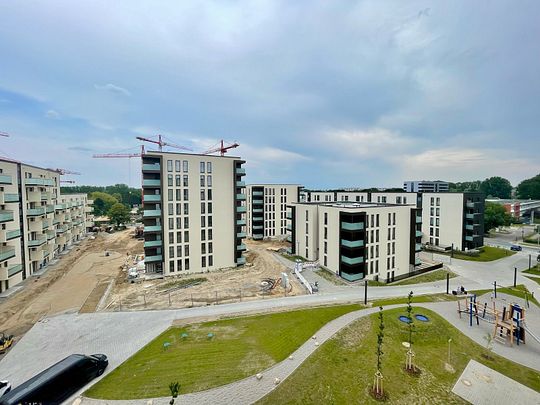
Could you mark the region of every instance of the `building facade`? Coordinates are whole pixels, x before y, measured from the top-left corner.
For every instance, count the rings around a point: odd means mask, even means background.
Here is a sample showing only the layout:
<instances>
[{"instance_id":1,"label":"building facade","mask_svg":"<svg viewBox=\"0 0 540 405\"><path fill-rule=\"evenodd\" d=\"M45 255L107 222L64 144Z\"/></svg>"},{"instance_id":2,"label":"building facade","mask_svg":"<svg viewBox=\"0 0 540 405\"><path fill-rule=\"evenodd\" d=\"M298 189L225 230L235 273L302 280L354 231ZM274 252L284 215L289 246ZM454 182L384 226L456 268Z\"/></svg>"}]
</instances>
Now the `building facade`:
<instances>
[{"instance_id":1,"label":"building facade","mask_svg":"<svg viewBox=\"0 0 540 405\"><path fill-rule=\"evenodd\" d=\"M411 192L449 192L449 183L442 181L431 181L423 180L421 181L405 181L403 187L404 191Z\"/></svg>"},{"instance_id":2,"label":"building facade","mask_svg":"<svg viewBox=\"0 0 540 405\"><path fill-rule=\"evenodd\" d=\"M62 252L84 237L86 233L86 214L89 210L88 201L85 194L61 196L59 192L59 172L7 160L0 160L0 202L2 206L0 212L1 233L0 262L0 292L7 290L45 267Z\"/></svg>"},{"instance_id":3,"label":"building facade","mask_svg":"<svg viewBox=\"0 0 540 405\"><path fill-rule=\"evenodd\" d=\"M312 261L318 260L320 265L349 281L356 281L364 279L378 280L390 282L397 278L405 277L421 264L419 254L421 247L421 218L420 211L416 206L349 202L337 202L333 203L298 203L290 205L290 232L291 252Z\"/></svg>"},{"instance_id":4,"label":"building facade","mask_svg":"<svg viewBox=\"0 0 540 405\"><path fill-rule=\"evenodd\" d=\"M243 265L246 261L242 254L246 248L242 241L246 236L246 200L243 161L238 157L230 157L162 152L147 152L142 159L143 213L145 262L147 271L161 273L165 276L189 273L196 273Z\"/></svg>"},{"instance_id":5,"label":"building facade","mask_svg":"<svg viewBox=\"0 0 540 405\"><path fill-rule=\"evenodd\" d=\"M253 184L247 186L247 235L255 240L260 240L267 238L281 237L286 235L287 219L287 204L289 204L300 201L300 191L304 187L300 185L284 184Z\"/></svg>"}]
</instances>

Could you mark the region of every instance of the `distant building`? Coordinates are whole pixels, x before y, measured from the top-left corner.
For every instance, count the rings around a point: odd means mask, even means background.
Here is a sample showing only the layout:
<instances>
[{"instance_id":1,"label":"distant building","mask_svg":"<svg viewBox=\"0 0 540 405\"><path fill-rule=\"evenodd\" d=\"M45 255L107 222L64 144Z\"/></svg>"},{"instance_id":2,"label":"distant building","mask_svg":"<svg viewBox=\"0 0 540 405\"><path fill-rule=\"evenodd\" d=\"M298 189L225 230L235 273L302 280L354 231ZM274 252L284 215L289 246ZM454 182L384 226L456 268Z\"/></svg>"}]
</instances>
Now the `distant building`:
<instances>
[{"instance_id":1,"label":"distant building","mask_svg":"<svg viewBox=\"0 0 540 405\"><path fill-rule=\"evenodd\" d=\"M449 192L449 183L442 181L429 181L423 180L421 181L405 181L403 189L407 192Z\"/></svg>"},{"instance_id":2,"label":"distant building","mask_svg":"<svg viewBox=\"0 0 540 405\"><path fill-rule=\"evenodd\" d=\"M144 240L146 271L161 273L165 276L190 273L197 273L238 266L246 263L242 254L247 248L242 242L246 235L246 200L243 161L239 157L203 155L152 151L143 155L142 170Z\"/></svg>"},{"instance_id":3,"label":"distant building","mask_svg":"<svg viewBox=\"0 0 540 405\"><path fill-rule=\"evenodd\" d=\"M301 200L300 192L304 186L289 184L253 184L247 186L247 235L255 240L261 240L264 238L270 238L284 236L286 235L287 219L287 204L298 202Z\"/></svg>"}]
</instances>

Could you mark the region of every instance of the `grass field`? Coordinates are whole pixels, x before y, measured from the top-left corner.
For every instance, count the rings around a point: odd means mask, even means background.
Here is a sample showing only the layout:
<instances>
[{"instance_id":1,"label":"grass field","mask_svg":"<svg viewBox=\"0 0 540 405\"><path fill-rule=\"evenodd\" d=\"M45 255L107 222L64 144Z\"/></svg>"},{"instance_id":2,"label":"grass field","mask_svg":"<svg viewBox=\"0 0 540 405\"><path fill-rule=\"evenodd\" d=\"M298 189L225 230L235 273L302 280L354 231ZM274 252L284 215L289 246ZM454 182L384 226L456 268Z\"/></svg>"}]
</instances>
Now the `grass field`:
<instances>
[{"instance_id":1,"label":"grass field","mask_svg":"<svg viewBox=\"0 0 540 405\"><path fill-rule=\"evenodd\" d=\"M456 274L447 270L439 269L417 276L408 278L391 284L392 285L406 285L424 283L438 281L442 280L446 280L447 274L450 274L450 278L458 277Z\"/></svg>"},{"instance_id":2,"label":"grass field","mask_svg":"<svg viewBox=\"0 0 540 405\"><path fill-rule=\"evenodd\" d=\"M443 319L429 310L420 309L417 311L430 317L430 323L415 322L416 330L413 336L413 348L416 355L414 362L421 370L420 376L411 376L404 371L405 355L406 350L400 343L407 340L407 327L397 319L399 315L405 314L405 308L384 311L385 334L383 348L382 369L385 391L388 395L388 403L417 404L460 404L465 402L450 391L470 359L474 359L536 390L540 390L540 373L491 353L465 336ZM376 333L378 322L375 314L370 317L363 318L343 330L327 342L271 393L258 403L263 404L342 404L357 403L361 404L378 403L369 395L376 364ZM451 365L455 368L455 373L446 372L444 365L448 358L448 338L451 338Z\"/></svg>"},{"instance_id":3,"label":"grass field","mask_svg":"<svg viewBox=\"0 0 540 405\"><path fill-rule=\"evenodd\" d=\"M203 390L232 382L257 373L286 358L326 323L348 312L361 309L360 305L341 305L248 317L236 318L172 328L167 330L87 391L85 395L92 398L109 399L133 399L169 396L168 383L178 381L181 385L181 394ZM172 345L167 350L163 349L163 342L168 342ZM207 338L210 332L216 335L211 339ZM180 336L184 333L189 334L185 340Z\"/></svg>"},{"instance_id":4,"label":"grass field","mask_svg":"<svg viewBox=\"0 0 540 405\"><path fill-rule=\"evenodd\" d=\"M540 276L540 265L536 265L530 269L523 271L523 273L531 274Z\"/></svg>"},{"instance_id":5,"label":"grass field","mask_svg":"<svg viewBox=\"0 0 540 405\"><path fill-rule=\"evenodd\" d=\"M538 284L540 284L540 278L532 277L526 277L529 278L531 280L532 280Z\"/></svg>"},{"instance_id":6,"label":"grass field","mask_svg":"<svg viewBox=\"0 0 540 405\"><path fill-rule=\"evenodd\" d=\"M455 251L453 257L457 259L463 260L484 262L497 260L506 257L514 255L516 252L505 249L494 247L489 246L485 246L478 256L472 256L460 253Z\"/></svg>"}]
</instances>

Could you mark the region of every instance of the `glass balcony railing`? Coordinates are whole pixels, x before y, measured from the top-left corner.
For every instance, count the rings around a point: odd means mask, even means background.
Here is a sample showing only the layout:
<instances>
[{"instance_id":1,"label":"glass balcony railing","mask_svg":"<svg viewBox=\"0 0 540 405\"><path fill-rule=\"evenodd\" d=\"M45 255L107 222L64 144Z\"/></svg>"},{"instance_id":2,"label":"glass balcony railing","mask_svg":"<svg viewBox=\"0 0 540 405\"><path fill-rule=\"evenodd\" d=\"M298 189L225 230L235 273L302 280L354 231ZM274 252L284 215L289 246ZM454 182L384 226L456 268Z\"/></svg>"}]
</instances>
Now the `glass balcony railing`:
<instances>
[{"instance_id":1,"label":"glass balcony railing","mask_svg":"<svg viewBox=\"0 0 540 405\"><path fill-rule=\"evenodd\" d=\"M145 256L145 260L144 258L145 263L158 262L162 262L163 260L163 259L162 255L155 255L151 256Z\"/></svg>"},{"instance_id":2,"label":"glass balcony railing","mask_svg":"<svg viewBox=\"0 0 540 405\"><path fill-rule=\"evenodd\" d=\"M0 184L12 184L12 176L4 174L0 174Z\"/></svg>"},{"instance_id":3,"label":"glass balcony railing","mask_svg":"<svg viewBox=\"0 0 540 405\"><path fill-rule=\"evenodd\" d=\"M17 194L8 193L4 194L4 202L7 203L19 202L20 200L19 195Z\"/></svg>"},{"instance_id":4,"label":"glass balcony railing","mask_svg":"<svg viewBox=\"0 0 540 405\"><path fill-rule=\"evenodd\" d=\"M244 194L236 194L236 199L239 200L246 200L246 195Z\"/></svg>"},{"instance_id":5,"label":"glass balcony railing","mask_svg":"<svg viewBox=\"0 0 540 405\"><path fill-rule=\"evenodd\" d=\"M154 232L161 232L162 230L162 229L161 225L156 225L152 226L146 226L144 227L144 231L145 233Z\"/></svg>"},{"instance_id":6,"label":"glass balcony railing","mask_svg":"<svg viewBox=\"0 0 540 405\"><path fill-rule=\"evenodd\" d=\"M144 218L157 217L161 216L162 212L161 210L144 210L143 212L143 216Z\"/></svg>"},{"instance_id":7,"label":"glass balcony railing","mask_svg":"<svg viewBox=\"0 0 540 405\"><path fill-rule=\"evenodd\" d=\"M162 245L162 240L155 240L153 241L145 241L144 243L144 247L146 248L157 247L161 247Z\"/></svg>"},{"instance_id":8,"label":"glass balcony railing","mask_svg":"<svg viewBox=\"0 0 540 405\"><path fill-rule=\"evenodd\" d=\"M474 214L467 214L465 215L466 219L470 219L470 220L474 219Z\"/></svg>"},{"instance_id":9,"label":"glass balcony railing","mask_svg":"<svg viewBox=\"0 0 540 405\"><path fill-rule=\"evenodd\" d=\"M242 255L242 257L236 258L236 264L239 265L244 265L246 262L246 257L245 259Z\"/></svg>"},{"instance_id":10,"label":"glass balcony railing","mask_svg":"<svg viewBox=\"0 0 540 405\"><path fill-rule=\"evenodd\" d=\"M363 257L350 258L346 256L342 255L341 256L341 261L350 265L354 265L363 263L364 259Z\"/></svg>"},{"instance_id":11,"label":"glass balcony railing","mask_svg":"<svg viewBox=\"0 0 540 405\"><path fill-rule=\"evenodd\" d=\"M0 222L5 222L14 220L13 211L8 211L2 210L4 211L0 211Z\"/></svg>"},{"instance_id":12,"label":"glass balcony railing","mask_svg":"<svg viewBox=\"0 0 540 405\"><path fill-rule=\"evenodd\" d=\"M255 213L262 213L264 212L263 209L253 209L252 212Z\"/></svg>"},{"instance_id":13,"label":"glass balcony railing","mask_svg":"<svg viewBox=\"0 0 540 405\"><path fill-rule=\"evenodd\" d=\"M364 228L364 224L362 223L356 223L342 222L341 224L341 228L345 230L352 230L350 231L363 230Z\"/></svg>"},{"instance_id":14,"label":"glass balcony railing","mask_svg":"<svg viewBox=\"0 0 540 405\"><path fill-rule=\"evenodd\" d=\"M253 205L263 205L264 203L262 199L255 199L255 197L252 201Z\"/></svg>"},{"instance_id":15,"label":"glass balcony railing","mask_svg":"<svg viewBox=\"0 0 540 405\"><path fill-rule=\"evenodd\" d=\"M34 247L39 246L47 242L47 237L45 236L38 236L40 237L35 237L35 238L28 241L28 246L30 247Z\"/></svg>"},{"instance_id":16,"label":"glass balcony railing","mask_svg":"<svg viewBox=\"0 0 540 405\"><path fill-rule=\"evenodd\" d=\"M252 230L262 230L264 227L261 225L255 225L251 227L254 229Z\"/></svg>"},{"instance_id":17,"label":"glass balcony railing","mask_svg":"<svg viewBox=\"0 0 540 405\"><path fill-rule=\"evenodd\" d=\"M65 204L55 204L54 207L55 210L63 210L68 208L67 204L63 203Z\"/></svg>"},{"instance_id":18,"label":"glass balcony railing","mask_svg":"<svg viewBox=\"0 0 540 405\"><path fill-rule=\"evenodd\" d=\"M472 225L467 225L465 226L466 230L470 230L470 231L474 230L474 226Z\"/></svg>"},{"instance_id":19,"label":"glass balcony railing","mask_svg":"<svg viewBox=\"0 0 540 405\"><path fill-rule=\"evenodd\" d=\"M159 179L143 179L143 181L142 183L143 187L161 187L161 180Z\"/></svg>"},{"instance_id":20,"label":"glass balcony railing","mask_svg":"<svg viewBox=\"0 0 540 405\"><path fill-rule=\"evenodd\" d=\"M241 175L242 176L246 174L246 172L244 168L237 168L236 167L235 172L237 175Z\"/></svg>"},{"instance_id":21,"label":"glass balcony railing","mask_svg":"<svg viewBox=\"0 0 540 405\"><path fill-rule=\"evenodd\" d=\"M26 186L54 186L56 182L52 179L40 178L25 178L24 181Z\"/></svg>"},{"instance_id":22,"label":"glass balcony railing","mask_svg":"<svg viewBox=\"0 0 540 405\"><path fill-rule=\"evenodd\" d=\"M158 163L154 163L152 164L143 164L142 167L142 171L145 172L160 172L161 170L160 164Z\"/></svg>"},{"instance_id":23,"label":"glass balcony railing","mask_svg":"<svg viewBox=\"0 0 540 405\"><path fill-rule=\"evenodd\" d=\"M350 274L345 272L341 272L340 276L344 279L348 281L352 282L360 280L364 278L364 274L362 273L354 274Z\"/></svg>"},{"instance_id":24,"label":"glass balcony railing","mask_svg":"<svg viewBox=\"0 0 540 405\"><path fill-rule=\"evenodd\" d=\"M161 200L161 195L159 194L146 194L148 195L144 195L144 202L160 202Z\"/></svg>"},{"instance_id":25,"label":"glass balcony railing","mask_svg":"<svg viewBox=\"0 0 540 405\"><path fill-rule=\"evenodd\" d=\"M473 239L473 236L465 236L465 240L467 241L471 241L472 243Z\"/></svg>"},{"instance_id":26,"label":"glass balcony railing","mask_svg":"<svg viewBox=\"0 0 540 405\"><path fill-rule=\"evenodd\" d=\"M342 245L351 248L355 248L364 246L364 241L362 240L351 241L343 239L342 238L341 243Z\"/></svg>"},{"instance_id":27,"label":"glass balcony railing","mask_svg":"<svg viewBox=\"0 0 540 405\"><path fill-rule=\"evenodd\" d=\"M11 247L0 247L0 261L4 261L9 259L13 257L15 257L15 249Z\"/></svg>"},{"instance_id":28,"label":"glass balcony railing","mask_svg":"<svg viewBox=\"0 0 540 405\"><path fill-rule=\"evenodd\" d=\"M286 240L289 242L292 242L292 237L291 236L287 236ZM262 234L261 237L262 239Z\"/></svg>"},{"instance_id":29,"label":"glass balcony railing","mask_svg":"<svg viewBox=\"0 0 540 405\"><path fill-rule=\"evenodd\" d=\"M416 243L415 246L415 252L420 252L422 249L422 245L418 243Z\"/></svg>"},{"instance_id":30,"label":"glass balcony railing","mask_svg":"<svg viewBox=\"0 0 540 405\"><path fill-rule=\"evenodd\" d=\"M244 232L238 232L236 235L237 238L246 238L246 233Z\"/></svg>"},{"instance_id":31,"label":"glass balcony railing","mask_svg":"<svg viewBox=\"0 0 540 405\"><path fill-rule=\"evenodd\" d=\"M245 182L243 181L236 181L236 187L245 187Z\"/></svg>"},{"instance_id":32,"label":"glass balcony railing","mask_svg":"<svg viewBox=\"0 0 540 405\"><path fill-rule=\"evenodd\" d=\"M415 237L422 237L422 232L417 230L415 232Z\"/></svg>"},{"instance_id":33,"label":"glass balcony railing","mask_svg":"<svg viewBox=\"0 0 540 405\"><path fill-rule=\"evenodd\" d=\"M245 219L241 219L236 221L236 225L237 225L241 226L246 225L246 221Z\"/></svg>"},{"instance_id":34,"label":"glass balcony railing","mask_svg":"<svg viewBox=\"0 0 540 405\"><path fill-rule=\"evenodd\" d=\"M420 216L416 216L416 224L422 223L422 217Z\"/></svg>"},{"instance_id":35,"label":"glass balcony railing","mask_svg":"<svg viewBox=\"0 0 540 405\"><path fill-rule=\"evenodd\" d=\"M8 268L8 277L11 277L18 273L22 272L23 268L22 264L16 264L9 267Z\"/></svg>"},{"instance_id":36,"label":"glass balcony railing","mask_svg":"<svg viewBox=\"0 0 540 405\"><path fill-rule=\"evenodd\" d=\"M241 245L237 245L236 250L239 251L245 251L246 249L246 245L244 244L239 244Z\"/></svg>"},{"instance_id":37,"label":"glass balcony railing","mask_svg":"<svg viewBox=\"0 0 540 405\"><path fill-rule=\"evenodd\" d=\"M237 206L236 208L236 212L241 213L245 213L247 210L245 206Z\"/></svg>"},{"instance_id":38,"label":"glass balcony railing","mask_svg":"<svg viewBox=\"0 0 540 405\"><path fill-rule=\"evenodd\" d=\"M253 197L258 196L263 196L264 194L264 192L260 191L253 191L252 193Z\"/></svg>"},{"instance_id":39,"label":"glass balcony railing","mask_svg":"<svg viewBox=\"0 0 540 405\"><path fill-rule=\"evenodd\" d=\"M256 240L261 240L265 237L263 236L265 235L256 233L254 234L253 235L253 239Z\"/></svg>"},{"instance_id":40,"label":"glass balcony railing","mask_svg":"<svg viewBox=\"0 0 540 405\"><path fill-rule=\"evenodd\" d=\"M6 232L6 240L9 240L17 238L21 236L21 230L19 229L15 229L17 230L11 230Z\"/></svg>"}]
</instances>

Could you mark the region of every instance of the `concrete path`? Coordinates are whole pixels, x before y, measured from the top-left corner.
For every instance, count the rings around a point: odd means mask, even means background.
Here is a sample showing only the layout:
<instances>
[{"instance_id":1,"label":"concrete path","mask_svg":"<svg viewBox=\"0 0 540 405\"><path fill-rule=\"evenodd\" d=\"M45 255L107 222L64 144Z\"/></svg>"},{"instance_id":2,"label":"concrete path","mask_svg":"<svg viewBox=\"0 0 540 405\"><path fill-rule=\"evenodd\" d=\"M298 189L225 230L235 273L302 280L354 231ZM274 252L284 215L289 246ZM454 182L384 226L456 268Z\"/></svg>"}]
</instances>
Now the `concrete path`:
<instances>
[{"instance_id":1,"label":"concrete path","mask_svg":"<svg viewBox=\"0 0 540 405\"><path fill-rule=\"evenodd\" d=\"M454 386L452 392L474 405L512 404L529 405L536 405L540 404L540 394L529 388L473 360L471 360Z\"/></svg>"}]
</instances>

